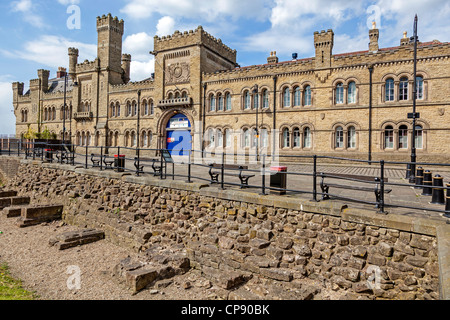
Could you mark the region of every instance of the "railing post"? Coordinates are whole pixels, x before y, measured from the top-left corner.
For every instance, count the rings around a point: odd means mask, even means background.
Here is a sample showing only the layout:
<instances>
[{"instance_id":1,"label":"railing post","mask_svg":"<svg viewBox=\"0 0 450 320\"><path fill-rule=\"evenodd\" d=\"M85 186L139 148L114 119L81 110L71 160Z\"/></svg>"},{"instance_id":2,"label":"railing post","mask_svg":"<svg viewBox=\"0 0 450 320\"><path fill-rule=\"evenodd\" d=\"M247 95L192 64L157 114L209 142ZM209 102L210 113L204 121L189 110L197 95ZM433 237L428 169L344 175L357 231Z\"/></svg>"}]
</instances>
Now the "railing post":
<instances>
[{"instance_id":1,"label":"railing post","mask_svg":"<svg viewBox=\"0 0 450 320\"><path fill-rule=\"evenodd\" d=\"M316 203L317 201L317 155L314 155L313 160L314 160L313 171L313 199Z\"/></svg>"},{"instance_id":2,"label":"railing post","mask_svg":"<svg viewBox=\"0 0 450 320\"><path fill-rule=\"evenodd\" d=\"M189 151L189 155L188 170L188 183L189 183L193 182L191 180L191 161L192 151Z\"/></svg>"},{"instance_id":3,"label":"railing post","mask_svg":"<svg viewBox=\"0 0 450 320\"><path fill-rule=\"evenodd\" d=\"M100 161L100 171L104 170L103 169L103 160L102 162L103 156L103 146L101 146L101 150Z\"/></svg>"},{"instance_id":4,"label":"railing post","mask_svg":"<svg viewBox=\"0 0 450 320\"><path fill-rule=\"evenodd\" d=\"M261 195L266 195L266 162L266 154L263 154L262 167L262 191Z\"/></svg>"},{"instance_id":5,"label":"railing post","mask_svg":"<svg viewBox=\"0 0 450 320\"><path fill-rule=\"evenodd\" d=\"M380 176L380 194L379 207L380 213L385 213L385 203L384 198L385 184L384 169L385 165L385 161L381 159L380 164L380 171L381 169Z\"/></svg>"},{"instance_id":6,"label":"railing post","mask_svg":"<svg viewBox=\"0 0 450 320\"><path fill-rule=\"evenodd\" d=\"M225 160L225 154L223 151L222 155L222 159L221 174L221 189L224 190L224 170L225 162L224 164Z\"/></svg>"},{"instance_id":7,"label":"railing post","mask_svg":"<svg viewBox=\"0 0 450 320\"><path fill-rule=\"evenodd\" d=\"M85 169L89 168L88 167L88 147L86 144L85 152L86 150L85 155Z\"/></svg>"}]
</instances>

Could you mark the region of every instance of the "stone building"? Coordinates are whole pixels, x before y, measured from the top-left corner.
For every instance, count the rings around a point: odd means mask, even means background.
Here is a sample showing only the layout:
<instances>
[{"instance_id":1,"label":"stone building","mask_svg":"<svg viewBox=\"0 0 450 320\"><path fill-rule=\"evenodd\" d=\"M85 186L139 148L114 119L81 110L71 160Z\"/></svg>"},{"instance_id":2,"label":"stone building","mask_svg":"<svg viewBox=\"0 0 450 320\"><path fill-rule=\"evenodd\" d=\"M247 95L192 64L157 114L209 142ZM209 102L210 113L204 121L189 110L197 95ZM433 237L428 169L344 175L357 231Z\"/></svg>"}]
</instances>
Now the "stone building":
<instances>
[{"instance_id":1,"label":"stone building","mask_svg":"<svg viewBox=\"0 0 450 320\"><path fill-rule=\"evenodd\" d=\"M379 32L375 25L369 32L369 49L363 51L333 55L334 35L333 30L314 32L315 57L299 59L295 53L292 60L280 62L274 50L267 59L267 63L245 67L236 64L237 52L209 34L200 26L195 30L183 32L176 31L173 35L154 38L155 72L144 81L130 82L130 67L132 56L122 53L124 21L110 15L97 17L98 55L94 61L79 62L77 48L68 48L69 71L59 68L56 78L50 79L48 70L38 70L38 79L30 80L30 90L24 94L24 83L13 83L16 134L21 137L30 126L35 132L47 128L61 137L65 131L75 144L93 147L104 145L134 148L139 144L142 148L167 148L173 150L173 154L185 154L189 149L247 153L276 152L281 154L328 155L367 159L370 152L374 160L409 160L412 146L412 120L408 119L413 103L413 46L405 33L397 47L378 48ZM450 148L450 43L435 40L418 44L417 110L420 114L416 128L416 144L419 161L448 161ZM64 100L67 107L64 113Z\"/></svg>"}]
</instances>

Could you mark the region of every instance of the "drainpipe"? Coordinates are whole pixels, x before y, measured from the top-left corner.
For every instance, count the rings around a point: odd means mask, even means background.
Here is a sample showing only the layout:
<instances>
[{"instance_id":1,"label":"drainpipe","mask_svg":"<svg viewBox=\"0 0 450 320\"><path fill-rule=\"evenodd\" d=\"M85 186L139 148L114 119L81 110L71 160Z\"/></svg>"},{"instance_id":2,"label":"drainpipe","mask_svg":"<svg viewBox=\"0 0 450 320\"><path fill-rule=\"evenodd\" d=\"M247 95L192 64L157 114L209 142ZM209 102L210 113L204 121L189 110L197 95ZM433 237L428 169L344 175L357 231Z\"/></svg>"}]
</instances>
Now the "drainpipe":
<instances>
[{"instance_id":1,"label":"drainpipe","mask_svg":"<svg viewBox=\"0 0 450 320\"><path fill-rule=\"evenodd\" d=\"M371 165L372 157L372 107L373 101L372 103L373 95L373 74L374 66L369 64L368 68L370 76L369 85L369 132L368 153L368 157L369 165Z\"/></svg>"},{"instance_id":2,"label":"drainpipe","mask_svg":"<svg viewBox=\"0 0 450 320\"><path fill-rule=\"evenodd\" d=\"M274 97L273 116L273 126L272 133L273 137L272 150L272 161L274 161L274 159L273 158L276 153L276 149L275 151L276 145L276 138L277 140L276 133L276 110L277 106L276 105L277 99L276 95L277 89L277 77L276 74L273 78L274 84Z\"/></svg>"}]
</instances>

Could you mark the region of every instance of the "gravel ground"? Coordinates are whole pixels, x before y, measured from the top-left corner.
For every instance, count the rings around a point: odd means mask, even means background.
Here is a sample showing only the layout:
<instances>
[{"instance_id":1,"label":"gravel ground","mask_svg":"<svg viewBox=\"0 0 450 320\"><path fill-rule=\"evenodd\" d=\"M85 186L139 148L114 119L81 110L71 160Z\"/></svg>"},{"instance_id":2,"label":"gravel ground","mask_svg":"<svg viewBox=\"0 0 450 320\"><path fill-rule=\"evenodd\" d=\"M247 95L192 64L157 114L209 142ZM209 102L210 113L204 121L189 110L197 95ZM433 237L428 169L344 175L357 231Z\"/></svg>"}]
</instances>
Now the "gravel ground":
<instances>
[{"instance_id":1,"label":"gravel ground","mask_svg":"<svg viewBox=\"0 0 450 320\"><path fill-rule=\"evenodd\" d=\"M16 219L6 219L0 212L0 241L0 262L5 262L9 265L12 276L23 281L24 288L37 294L40 300L188 300L201 300L212 299L216 297L214 287L210 288L200 287L194 284L205 284L197 271L193 270L182 276L176 277L168 287L161 289L145 290L138 294L132 295L120 284L111 275L113 267L123 259L129 256L134 257L128 250L114 245L105 240L84 246L60 251L48 244L49 239L60 233L79 230L77 228L63 225L61 221L48 224L21 229L15 225ZM70 276L67 269L71 266L77 266L81 272L81 290L69 290L67 283ZM184 288L186 281L193 284L188 290Z\"/></svg>"}]
</instances>

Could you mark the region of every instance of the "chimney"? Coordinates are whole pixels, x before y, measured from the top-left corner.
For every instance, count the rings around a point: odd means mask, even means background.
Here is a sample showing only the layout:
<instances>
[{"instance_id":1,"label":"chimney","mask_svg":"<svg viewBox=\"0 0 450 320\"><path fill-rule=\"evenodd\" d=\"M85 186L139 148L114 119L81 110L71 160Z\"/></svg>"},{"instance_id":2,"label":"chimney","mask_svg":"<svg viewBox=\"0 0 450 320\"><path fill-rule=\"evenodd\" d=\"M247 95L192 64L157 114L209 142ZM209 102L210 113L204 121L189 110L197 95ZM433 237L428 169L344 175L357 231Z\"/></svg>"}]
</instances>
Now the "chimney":
<instances>
[{"instance_id":1,"label":"chimney","mask_svg":"<svg viewBox=\"0 0 450 320\"><path fill-rule=\"evenodd\" d=\"M60 67L59 67L57 73L57 78L59 79L65 77L66 73L67 75L66 68Z\"/></svg>"},{"instance_id":2,"label":"chimney","mask_svg":"<svg viewBox=\"0 0 450 320\"><path fill-rule=\"evenodd\" d=\"M403 33L403 37L400 42L400 46L404 46L409 44L410 42L410 40L407 35L407 31L406 31L404 32Z\"/></svg>"},{"instance_id":3,"label":"chimney","mask_svg":"<svg viewBox=\"0 0 450 320\"><path fill-rule=\"evenodd\" d=\"M270 57L267 58L268 65L269 64L275 64L279 62L279 60L277 56L276 55L276 51L274 51L270 53Z\"/></svg>"},{"instance_id":4,"label":"chimney","mask_svg":"<svg viewBox=\"0 0 450 320\"><path fill-rule=\"evenodd\" d=\"M379 36L379 29L377 29L375 20L372 23L372 28L369 32L370 43L369 44L369 51L372 52L377 52L379 49L379 42L378 44Z\"/></svg>"}]
</instances>

